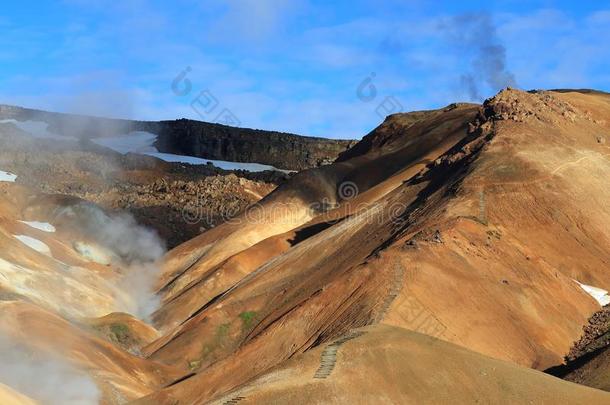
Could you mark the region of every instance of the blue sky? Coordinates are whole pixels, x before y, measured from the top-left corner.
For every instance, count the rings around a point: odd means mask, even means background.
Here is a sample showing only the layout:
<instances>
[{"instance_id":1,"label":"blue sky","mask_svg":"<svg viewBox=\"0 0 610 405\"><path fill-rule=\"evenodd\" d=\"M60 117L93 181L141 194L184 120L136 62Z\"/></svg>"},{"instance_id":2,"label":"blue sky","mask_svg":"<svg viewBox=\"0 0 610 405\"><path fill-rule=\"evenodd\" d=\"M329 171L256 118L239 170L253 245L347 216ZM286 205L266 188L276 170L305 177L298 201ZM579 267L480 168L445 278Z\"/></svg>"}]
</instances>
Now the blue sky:
<instances>
[{"instance_id":1,"label":"blue sky","mask_svg":"<svg viewBox=\"0 0 610 405\"><path fill-rule=\"evenodd\" d=\"M4 1L0 15L0 102L52 110L138 119L173 119L183 117L225 122L232 120L242 126L337 138L359 138L379 124L384 113L441 107L452 102L484 99L508 84L521 88L594 88L610 91L610 3L599 1L467 1L367 0L333 1L311 0L184 0L166 1L144 0L77 0L43 1ZM188 67L187 82L178 77Z\"/></svg>"}]
</instances>

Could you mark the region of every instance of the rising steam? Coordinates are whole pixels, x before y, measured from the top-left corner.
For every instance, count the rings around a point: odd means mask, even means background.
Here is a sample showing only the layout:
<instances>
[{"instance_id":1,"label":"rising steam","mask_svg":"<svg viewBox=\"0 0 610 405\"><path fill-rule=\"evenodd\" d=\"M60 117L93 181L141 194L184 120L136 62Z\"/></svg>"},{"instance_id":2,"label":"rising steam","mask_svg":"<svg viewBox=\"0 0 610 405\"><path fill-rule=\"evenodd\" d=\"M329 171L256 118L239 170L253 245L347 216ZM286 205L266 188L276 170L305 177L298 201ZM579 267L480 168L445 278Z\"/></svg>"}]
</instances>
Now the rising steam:
<instances>
[{"instance_id":1,"label":"rising steam","mask_svg":"<svg viewBox=\"0 0 610 405\"><path fill-rule=\"evenodd\" d=\"M75 241L74 248L89 259L114 266L123 272L115 286L109 287L109 291L116 292L115 308L145 320L159 307L160 303L154 292L154 284L159 273L158 262L165 252L164 244L154 232L143 227L129 214L108 214L93 204L83 202L58 209L52 222L72 226L76 233L84 236L82 241ZM45 405L91 405L100 403L102 395L93 378L88 375L85 369L62 356L64 352L61 347L52 347L53 355L36 347L26 348L18 339L9 337L0 332L0 382L13 389ZM85 118L71 117L75 119L56 120L51 122L50 131L79 139L116 133L124 133L120 121L106 120L92 130L90 122ZM15 128L16 137L7 138L6 143L19 142L22 150L32 151L21 158L26 159L28 167L32 170L45 168L46 161L37 158L42 142L36 137L27 137ZM105 163L82 161L83 165L100 165L88 170L112 173L118 170L112 161ZM66 138L69 142L55 142L57 150L64 147L71 149L80 147L72 138ZM75 271L66 265L66 275L58 274L56 279L58 286L64 278L68 284ZM72 287L64 289L50 285L49 290L54 294L72 296ZM14 163L15 156L7 156L7 164ZM63 315L72 313L66 308L60 308ZM59 300L69 305L73 300Z\"/></svg>"},{"instance_id":2,"label":"rising steam","mask_svg":"<svg viewBox=\"0 0 610 405\"><path fill-rule=\"evenodd\" d=\"M100 398L100 392L93 380L86 374L76 369L66 362L56 357L30 352L7 337L0 334L0 381L15 390L45 405L98 405Z\"/></svg>"},{"instance_id":3,"label":"rising steam","mask_svg":"<svg viewBox=\"0 0 610 405\"><path fill-rule=\"evenodd\" d=\"M103 248L102 253L95 253L101 251L92 248L88 249L79 244L74 247L81 253L96 261L114 264L126 270L119 284L119 288L125 291L128 301L118 303L122 311L129 313L145 320L158 308L160 302L154 292L154 285L159 272L158 262L165 252L164 244L155 232L139 225L133 217L127 213L109 215L93 204L84 202L60 209L56 216L57 221L68 221L80 231L92 239Z\"/></svg>"},{"instance_id":4,"label":"rising steam","mask_svg":"<svg viewBox=\"0 0 610 405\"><path fill-rule=\"evenodd\" d=\"M466 57L470 62L470 68L460 76L460 86L473 101L480 101L484 98L481 89L481 84L485 85L495 93L505 87L516 87L517 83L514 74L508 70L506 60L506 50L497 34L497 30L490 15L486 13L478 13L476 14L466 14L453 17L444 21L440 26L441 30L447 35L449 42L459 50L461 57Z\"/></svg>"}]
</instances>

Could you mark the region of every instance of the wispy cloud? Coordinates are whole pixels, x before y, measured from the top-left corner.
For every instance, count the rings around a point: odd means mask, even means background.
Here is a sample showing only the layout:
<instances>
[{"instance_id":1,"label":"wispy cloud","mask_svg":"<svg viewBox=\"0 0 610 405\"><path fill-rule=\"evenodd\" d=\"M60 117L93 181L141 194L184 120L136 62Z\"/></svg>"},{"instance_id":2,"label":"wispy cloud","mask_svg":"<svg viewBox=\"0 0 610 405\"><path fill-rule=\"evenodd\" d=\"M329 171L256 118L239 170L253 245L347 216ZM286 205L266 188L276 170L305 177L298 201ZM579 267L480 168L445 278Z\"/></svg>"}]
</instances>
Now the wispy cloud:
<instances>
[{"instance_id":1,"label":"wispy cloud","mask_svg":"<svg viewBox=\"0 0 610 405\"><path fill-rule=\"evenodd\" d=\"M443 3L431 8L416 1L388 0L384 1L362 0L326 2L315 0L214 0L203 3L187 0L165 3L149 0L115 2L108 0L66 0L56 5L58 15L20 25L9 18L0 41L1 76L0 81L0 102L145 119L197 118L188 104L197 92L208 89L239 117L242 126L272 129L322 136L351 137L362 136L381 121L372 107L357 100L355 90L365 77L375 72L375 84L381 93L396 96L407 110L439 107L462 98L481 99L491 96L502 87L518 83L522 88L575 87L610 88L607 72L610 68L609 31L610 11L599 8L588 13L539 8L536 4L519 8L498 6L495 13L463 14L465 7L452 3L453 14L443 13ZM189 77L194 87L192 96L176 97L169 84L187 65L193 67Z\"/></svg>"}]
</instances>

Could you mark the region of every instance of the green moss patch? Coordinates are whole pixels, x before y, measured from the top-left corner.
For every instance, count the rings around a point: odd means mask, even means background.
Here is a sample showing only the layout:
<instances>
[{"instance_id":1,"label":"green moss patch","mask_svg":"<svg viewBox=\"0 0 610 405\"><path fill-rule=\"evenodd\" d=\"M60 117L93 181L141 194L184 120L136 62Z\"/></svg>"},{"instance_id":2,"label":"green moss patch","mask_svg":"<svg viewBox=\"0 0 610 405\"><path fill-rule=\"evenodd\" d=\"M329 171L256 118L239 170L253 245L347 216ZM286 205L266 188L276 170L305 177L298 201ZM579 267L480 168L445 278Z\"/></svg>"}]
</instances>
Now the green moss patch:
<instances>
[{"instance_id":1,"label":"green moss patch","mask_svg":"<svg viewBox=\"0 0 610 405\"><path fill-rule=\"evenodd\" d=\"M243 330L249 330L252 326L254 322L257 318L257 313L254 311L247 311L239 314L239 318L242 320L242 324Z\"/></svg>"}]
</instances>

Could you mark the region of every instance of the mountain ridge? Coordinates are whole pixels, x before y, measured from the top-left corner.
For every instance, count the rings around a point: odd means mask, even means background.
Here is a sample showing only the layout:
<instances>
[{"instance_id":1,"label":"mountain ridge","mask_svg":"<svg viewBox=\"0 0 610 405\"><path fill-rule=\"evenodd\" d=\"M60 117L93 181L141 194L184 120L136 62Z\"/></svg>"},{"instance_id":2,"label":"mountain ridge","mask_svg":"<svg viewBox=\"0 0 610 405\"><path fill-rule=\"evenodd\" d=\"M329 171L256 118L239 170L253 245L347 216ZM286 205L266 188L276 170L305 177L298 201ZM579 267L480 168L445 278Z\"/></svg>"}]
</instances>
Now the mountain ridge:
<instances>
[{"instance_id":1,"label":"mountain ridge","mask_svg":"<svg viewBox=\"0 0 610 405\"><path fill-rule=\"evenodd\" d=\"M320 137L304 136L290 133L228 126L221 124L185 119L154 121L142 121L110 118L64 113L58 113L7 105L0 105L0 119L41 120L49 124L49 129L60 134L74 137L78 139L122 135L135 131L149 132L158 136L155 145L160 152L186 155L203 158L239 162L268 164L282 169L299 170L331 163L340 153L353 145L355 140L339 140Z\"/></svg>"}]
</instances>

